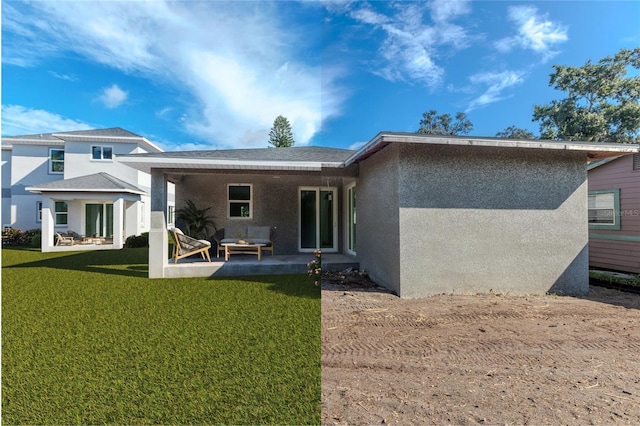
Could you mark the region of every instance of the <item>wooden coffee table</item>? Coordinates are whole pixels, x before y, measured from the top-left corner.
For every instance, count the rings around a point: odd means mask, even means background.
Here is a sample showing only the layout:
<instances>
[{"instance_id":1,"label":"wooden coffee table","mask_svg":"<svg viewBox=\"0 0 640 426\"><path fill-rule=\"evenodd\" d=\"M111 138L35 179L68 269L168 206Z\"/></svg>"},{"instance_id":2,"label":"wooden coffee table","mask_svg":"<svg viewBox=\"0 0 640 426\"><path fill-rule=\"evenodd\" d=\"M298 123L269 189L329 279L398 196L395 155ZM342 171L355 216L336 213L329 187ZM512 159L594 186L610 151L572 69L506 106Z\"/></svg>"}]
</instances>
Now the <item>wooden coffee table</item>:
<instances>
[{"instance_id":1,"label":"wooden coffee table","mask_svg":"<svg viewBox=\"0 0 640 426\"><path fill-rule=\"evenodd\" d=\"M267 244L252 244L224 243L220 244L225 248L225 261L228 261L230 254L256 254L258 258L258 261L261 261L262 249Z\"/></svg>"}]
</instances>

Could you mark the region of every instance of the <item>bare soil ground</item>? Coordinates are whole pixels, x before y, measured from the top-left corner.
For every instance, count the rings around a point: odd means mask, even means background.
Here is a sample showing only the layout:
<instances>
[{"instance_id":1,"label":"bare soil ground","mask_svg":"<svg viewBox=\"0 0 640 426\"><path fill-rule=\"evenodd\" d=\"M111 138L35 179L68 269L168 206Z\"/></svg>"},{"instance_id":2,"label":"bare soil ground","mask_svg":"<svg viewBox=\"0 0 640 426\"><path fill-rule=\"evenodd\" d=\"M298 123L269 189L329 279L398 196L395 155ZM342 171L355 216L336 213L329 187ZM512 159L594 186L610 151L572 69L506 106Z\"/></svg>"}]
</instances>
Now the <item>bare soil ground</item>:
<instances>
[{"instance_id":1,"label":"bare soil ground","mask_svg":"<svg viewBox=\"0 0 640 426\"><path fill-rule=\"evenodd\" d=\"M593 287L587 297L480 295L463 296L445 295L421 299L403 300L361 278L328 276L322 282L322 423L326 425L401 424L640 424L640 295Z\"/></svg>"}]
</instances>

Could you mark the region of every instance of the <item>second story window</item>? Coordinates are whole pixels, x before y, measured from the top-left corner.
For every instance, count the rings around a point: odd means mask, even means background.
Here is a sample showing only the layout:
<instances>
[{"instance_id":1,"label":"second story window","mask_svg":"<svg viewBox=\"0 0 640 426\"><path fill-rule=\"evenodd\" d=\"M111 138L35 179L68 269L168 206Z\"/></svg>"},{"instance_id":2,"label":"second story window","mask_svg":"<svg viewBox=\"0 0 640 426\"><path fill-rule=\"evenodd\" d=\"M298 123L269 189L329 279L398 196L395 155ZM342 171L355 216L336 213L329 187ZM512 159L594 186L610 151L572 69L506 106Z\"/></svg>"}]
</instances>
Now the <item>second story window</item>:
<instances>
[{"instance_id":1,"label":"second story window","mask_svg":"<svg viewBox=\"0 0 640 426\"><path fill-rule=\"evenodd\" d=\"M113 148L110 146L105 146L95 145L91 147L92 153L92 160L113 160Z\"/></svg>"},{"instance_id":2,"label":"second story window","mask_svg":"<svg viewBox=\"0 0 640 426\"><path fill-rule=\"evenodd\" d=\"M50 158L49 159L49 173L64 173L64 149L59 149L51 148L49 151Z\"/></svg>"}]
</instances>

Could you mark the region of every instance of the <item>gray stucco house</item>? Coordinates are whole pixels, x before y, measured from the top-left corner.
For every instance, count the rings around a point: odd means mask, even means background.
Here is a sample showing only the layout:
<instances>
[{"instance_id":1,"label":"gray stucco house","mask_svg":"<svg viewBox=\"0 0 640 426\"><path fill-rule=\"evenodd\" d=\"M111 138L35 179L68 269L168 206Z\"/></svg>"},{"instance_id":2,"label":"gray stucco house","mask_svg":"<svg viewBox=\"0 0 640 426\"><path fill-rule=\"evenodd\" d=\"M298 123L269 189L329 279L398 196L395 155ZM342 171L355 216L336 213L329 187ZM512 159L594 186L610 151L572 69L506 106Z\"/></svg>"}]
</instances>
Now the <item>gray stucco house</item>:
<instances>
[{"instance_id":1,"label":"gray stucco house","mask_svg":"<svg viewBox=\"0 0 640 426\"><path fill-rule=\"evenodd\" d=\"M201 206L211 206L218 226L267 225L277 228L276 255L306 253L320 247L324 253L350 254L375 281L406 299L444 293L508 292L513 294L544 293L580 294L588 292L587 160L638 152L638 145L513 140L489 138L448 137L403 133L382 132L357 151L316 147L152 153L120 156L120 162L152 175L149 276L153 278L171 276L167 243L167 184L175 184L176 208L189 199Z\"/></svg>"}]
</instances>

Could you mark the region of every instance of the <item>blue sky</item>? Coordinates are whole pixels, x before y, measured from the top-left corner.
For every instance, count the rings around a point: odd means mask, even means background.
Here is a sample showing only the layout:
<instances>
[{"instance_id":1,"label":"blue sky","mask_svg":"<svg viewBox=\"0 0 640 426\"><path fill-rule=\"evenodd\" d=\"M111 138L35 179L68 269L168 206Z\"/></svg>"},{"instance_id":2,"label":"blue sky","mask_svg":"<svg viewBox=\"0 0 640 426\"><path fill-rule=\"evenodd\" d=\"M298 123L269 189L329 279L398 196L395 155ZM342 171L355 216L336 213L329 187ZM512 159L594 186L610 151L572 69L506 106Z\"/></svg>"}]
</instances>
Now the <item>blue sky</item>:
<instances>
[{"instance_id":1,"label":"blue sky","mask_svg":"<svg viewBox=\"0 0 640 426\"><path fill-rule=\"evenodd\" d=\"M66 1L2 2L2 136L94 128L121 127L146 137L168 150L266 147L269 131L276 116L285 115L292 123L296 144L355 148L382 131L416 132L423 112L434 109L441 114L465 111L474 125L473 136L491 136L513 124L538 133L538 124L531 121L533 106L563 97L548 85L553 64L579 66L640 44L640 1L469 1L437 0L422 2L394 1L216 1L142 2L138 1L76 2Z\"/></svg>"}]
</instances>

